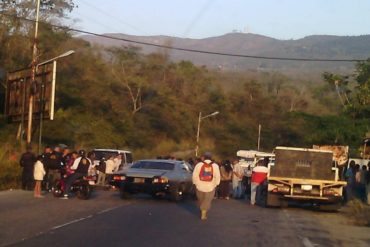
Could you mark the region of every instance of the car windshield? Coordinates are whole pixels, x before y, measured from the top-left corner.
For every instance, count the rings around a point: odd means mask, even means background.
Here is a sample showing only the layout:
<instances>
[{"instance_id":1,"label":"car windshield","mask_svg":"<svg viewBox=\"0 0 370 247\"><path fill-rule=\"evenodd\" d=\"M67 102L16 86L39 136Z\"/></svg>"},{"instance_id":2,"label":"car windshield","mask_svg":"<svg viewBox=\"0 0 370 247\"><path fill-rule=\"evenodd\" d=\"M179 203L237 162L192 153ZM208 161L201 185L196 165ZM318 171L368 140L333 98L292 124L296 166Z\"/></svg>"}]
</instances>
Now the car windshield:
<instances>
[{"instance_id":1,"label":"car windshield","mask_svg":"<svg viewBox=\"0 0 370 247\"><path fill-rule=\"evenodd\" d=\"M156 162L144 161L140 161L133 164L132 168L143 169L149 169L166 170L173 170L174 168L174 164L165 162Z\"/></svg>"}]
</instances>

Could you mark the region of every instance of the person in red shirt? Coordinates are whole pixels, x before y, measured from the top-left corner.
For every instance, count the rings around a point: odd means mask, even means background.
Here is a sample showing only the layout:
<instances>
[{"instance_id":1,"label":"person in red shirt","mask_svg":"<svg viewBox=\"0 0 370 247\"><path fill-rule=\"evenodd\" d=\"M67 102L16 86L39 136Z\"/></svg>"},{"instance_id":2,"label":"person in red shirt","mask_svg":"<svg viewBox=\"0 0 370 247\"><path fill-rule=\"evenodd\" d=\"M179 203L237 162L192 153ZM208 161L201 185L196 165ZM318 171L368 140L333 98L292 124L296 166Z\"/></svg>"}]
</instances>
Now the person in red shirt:
<instances>
[{"instance_id":1,"label":"person in red shirt","mask_svg":"<svg viewBox=\"0 0 370 247\"><path fill-rule=\"evenodd\" d=\"M257 162L257 166L253 168L252 172L251 183L251 197L250 201L251 205L255 205L256 201L256 193L258 186L259 186L264 182L267 177L268 171L267 164L266 160L260 160Z\"/></svg>"}]
</instances>

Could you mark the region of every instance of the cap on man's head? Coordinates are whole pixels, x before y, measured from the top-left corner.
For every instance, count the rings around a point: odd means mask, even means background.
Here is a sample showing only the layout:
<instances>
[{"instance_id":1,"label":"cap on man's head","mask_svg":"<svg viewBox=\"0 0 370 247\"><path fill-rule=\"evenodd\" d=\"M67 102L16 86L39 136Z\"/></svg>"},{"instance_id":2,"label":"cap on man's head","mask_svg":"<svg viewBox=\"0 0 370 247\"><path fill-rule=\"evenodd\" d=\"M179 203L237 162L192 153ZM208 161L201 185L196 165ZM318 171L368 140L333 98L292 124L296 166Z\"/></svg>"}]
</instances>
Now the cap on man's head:
<instances>
[{"instance_id":1,"label":"cap on man's head","mask_svg":"<svg viewBox=\"0 0 370 247\"><path fill-rule=\"evenodd\" d=\"M204 156L205 159L211 159L212 157L212 153L210 152L205 152L203 156Z\"/></svg>"}]
</instances>

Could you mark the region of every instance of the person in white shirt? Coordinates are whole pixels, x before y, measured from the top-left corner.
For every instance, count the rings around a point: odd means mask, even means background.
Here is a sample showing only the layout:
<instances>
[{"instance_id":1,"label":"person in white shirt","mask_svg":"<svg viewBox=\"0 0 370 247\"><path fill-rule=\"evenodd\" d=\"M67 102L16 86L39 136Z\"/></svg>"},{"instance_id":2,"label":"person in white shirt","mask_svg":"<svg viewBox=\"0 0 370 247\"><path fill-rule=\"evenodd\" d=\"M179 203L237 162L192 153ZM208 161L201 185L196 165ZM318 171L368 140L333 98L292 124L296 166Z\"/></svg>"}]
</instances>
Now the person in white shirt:
<instances>
[{"instance_id":1,"label":"person in white shirt","mask_svg":"<svg viewBox=\"0 0 370 247\"><path fill-rule=\"evenodd\" d=\"M109 181L112 179L112 175L116 170L117 172L118 168L117 163L114 162L114 157L113 155L109 157L106 162L106 171L105 169L106 176L106 180Z\"/></svg>"},{"instance_id":2,"label":"person in white shirt","mask_svg":"<svg viewBox=\"0 0 370 247\"><path fill-rule=\"evenodd\" d=\"M41 155L39 156L38 157L36 162L34 165L34 169L33 173L35 182L34 195L35 198L43 198L43 196L41 194L41 184L46 173L45 168L44 170L43 158L45 158Z\"/></svg>"},{"instance_id":3,"label":"person in white shirt","mask_svg":"<svg viewBox=\"0 0 370 247\"><path fill-rule=\"evenodd\" d=\"M234 160L233 163L233 175L232 179L233 195L234 199L239 199L242 197L243 191L242 186L242 182L244 174L244 171L242 167L241 168L241 164L238 160Z\"/></svg>"},{"instance_id":4,"label":"person in white shirt","mask_svg":"<svg viewBox=\"0 0 370 247\"><path fill-rule=\"evenodd\" d=\"M113 155L109 157L106 162L106 171L105 171L107 175L110 175L114 173L114 172L118 170L118 167L116 162L114 162L114 157Z\"/></svg>"},{"instance_id":5,"label":"person in white shirt","mask_svg":"<svg viewBox=\"0 0 370 247\"><path fill-rule=\"evenodd\" d=\"M215 189L220 183L220 172L219 167L216 163L212 161L212 157L211 153L207 152L203 155L204 160L195 165L192 178L194 184L196 188L196 194L198 201L199 206L201 213L201 219L203 220L207 219L207 213L211 206L211 203L215 195Z\"/></svg>"},{"instance_id":6,"label":"person in white shirt","mask_svg":"<svg viewBox=\"0 0 370 247\"><path fill-rule=\"evenodd\" d=\"M117 169L118 170L119 170L122 164L122 156L123 155L119 154L114 158L115 165Z\"/></svg>"}]
</instances>

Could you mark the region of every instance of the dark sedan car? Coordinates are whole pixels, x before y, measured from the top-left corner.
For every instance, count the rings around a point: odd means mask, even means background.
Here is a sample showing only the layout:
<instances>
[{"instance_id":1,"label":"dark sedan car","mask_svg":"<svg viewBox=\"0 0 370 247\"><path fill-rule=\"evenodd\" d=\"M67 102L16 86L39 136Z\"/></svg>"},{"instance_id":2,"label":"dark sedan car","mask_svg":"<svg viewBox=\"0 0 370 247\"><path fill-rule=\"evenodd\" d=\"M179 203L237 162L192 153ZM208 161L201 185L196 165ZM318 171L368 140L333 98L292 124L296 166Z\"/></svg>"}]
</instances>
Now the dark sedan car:
<instances>
[{"instance_id":1,"label":"dark sedan car","mask_svg":"<svg viewBox=\"0 0 370 247\"><path fill-rule=\"evenodd\" d=\"M184 161L168 160L141 160L134 163L130 168L114 173L110 184L120 188L121 198L128 198L131 194L142 193L151 194L154 198L168 195L172 201L179 201L183 198L185 194L193 194L192 173L192 169L190 165Z\"/></svg>"}]
</instances>

